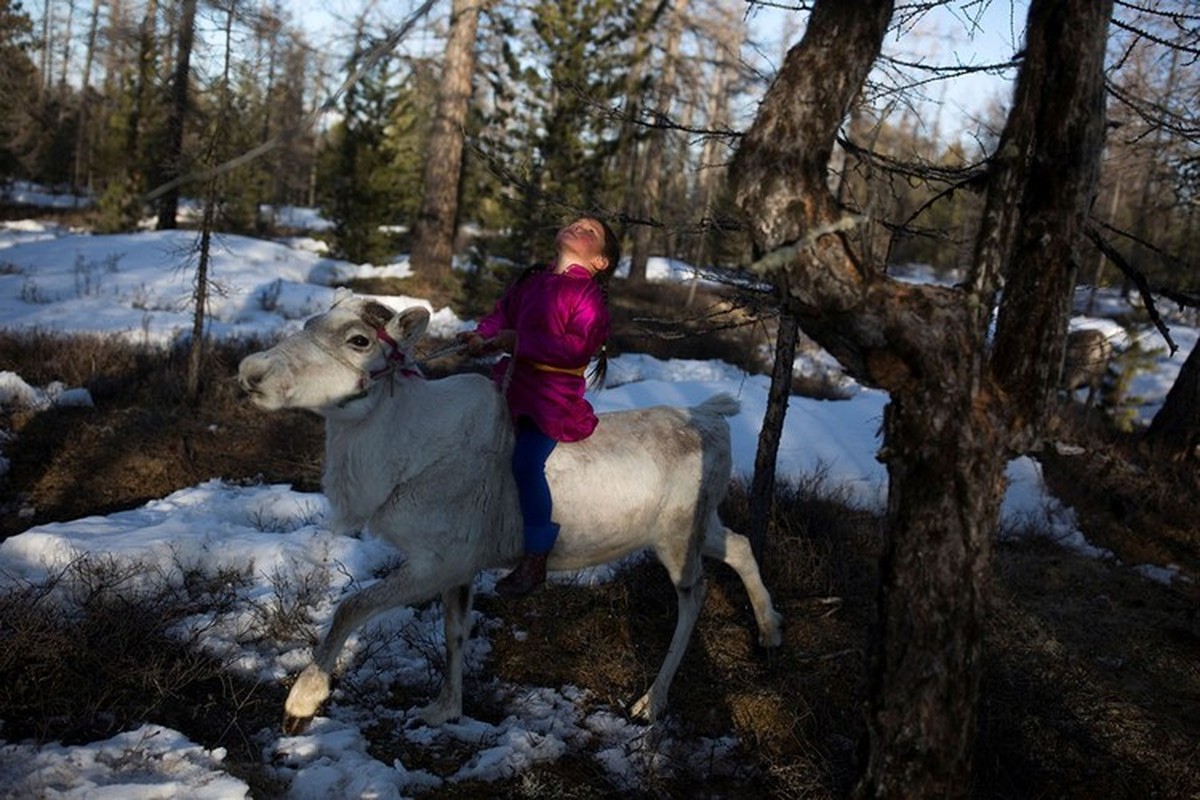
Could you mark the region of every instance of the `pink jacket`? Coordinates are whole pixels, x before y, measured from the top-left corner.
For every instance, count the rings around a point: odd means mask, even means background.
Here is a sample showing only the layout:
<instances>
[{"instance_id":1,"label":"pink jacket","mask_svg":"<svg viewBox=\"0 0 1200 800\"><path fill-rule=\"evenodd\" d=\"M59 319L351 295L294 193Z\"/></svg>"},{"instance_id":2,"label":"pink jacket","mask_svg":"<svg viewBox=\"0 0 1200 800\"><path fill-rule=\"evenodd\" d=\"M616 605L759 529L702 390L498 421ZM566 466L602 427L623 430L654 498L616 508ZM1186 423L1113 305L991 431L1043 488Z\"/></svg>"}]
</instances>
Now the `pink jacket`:
<instances>
[{"instance_id":1,"label":"pink jacket","mask_svg":"<svg viewBox=\"0 0 1200 800\"><path fill-rule=\"evenodd\" d=\"M584 397L586 381L583 373L592 357L608 337L610 321L602 290L585 268L574 264L563 273L533 272L510 287L491 313L480 320L475 332L488 339L504 328L516 331L515 353L500 360L493 370L492 378L506 393L512 419L529 416L547 436L562 442L578 441L590 435L598 423L593 408Z\"/></svg>"}]
</instances>

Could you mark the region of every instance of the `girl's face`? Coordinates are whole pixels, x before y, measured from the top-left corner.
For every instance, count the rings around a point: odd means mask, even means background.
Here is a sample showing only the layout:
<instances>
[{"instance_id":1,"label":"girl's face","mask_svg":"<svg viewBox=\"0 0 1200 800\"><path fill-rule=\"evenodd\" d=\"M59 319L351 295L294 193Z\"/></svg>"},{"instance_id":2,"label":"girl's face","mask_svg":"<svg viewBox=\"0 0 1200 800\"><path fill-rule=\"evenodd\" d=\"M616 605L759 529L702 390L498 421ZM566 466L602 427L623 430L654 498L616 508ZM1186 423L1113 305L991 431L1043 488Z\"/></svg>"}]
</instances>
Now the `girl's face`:
<instances>
[{"instance_id":1,"label":"girl's face","mask_svg":"<svg viewBox=\"0 0 1200 800\"><path fill-rule=\"evenodd\" d=\"M578 263L596 272L607 268L609 264L605 254L605 232L601 223L594 219L585 217L572 222L560 230L556 236L555 243L559 256L559 266L564 269L572 263Z\"/></svg>"}]
</instances>

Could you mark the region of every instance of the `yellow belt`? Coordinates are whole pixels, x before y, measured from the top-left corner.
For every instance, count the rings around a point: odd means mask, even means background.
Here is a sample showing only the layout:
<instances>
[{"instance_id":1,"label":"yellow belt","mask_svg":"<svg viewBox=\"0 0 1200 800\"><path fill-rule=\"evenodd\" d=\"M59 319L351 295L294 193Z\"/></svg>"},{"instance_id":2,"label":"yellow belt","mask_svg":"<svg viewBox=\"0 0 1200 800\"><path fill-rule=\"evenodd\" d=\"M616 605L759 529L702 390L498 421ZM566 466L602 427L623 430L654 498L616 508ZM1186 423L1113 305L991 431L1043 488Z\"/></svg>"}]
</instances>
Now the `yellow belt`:
<instances>
[{"instance_id":1,"label":"yellow belt","mask_svg":"<svg viewBox=\"0 0 1200 800\"><path fill-rule=\"evenodd\" d=\"M586 366L582 366L575 368L560 367L539 362L527 359L519 359L520 362L531 367L536 370L549 372L569 374L581 377L585 375L586 370Z\"/></svg>"}]
</instances>

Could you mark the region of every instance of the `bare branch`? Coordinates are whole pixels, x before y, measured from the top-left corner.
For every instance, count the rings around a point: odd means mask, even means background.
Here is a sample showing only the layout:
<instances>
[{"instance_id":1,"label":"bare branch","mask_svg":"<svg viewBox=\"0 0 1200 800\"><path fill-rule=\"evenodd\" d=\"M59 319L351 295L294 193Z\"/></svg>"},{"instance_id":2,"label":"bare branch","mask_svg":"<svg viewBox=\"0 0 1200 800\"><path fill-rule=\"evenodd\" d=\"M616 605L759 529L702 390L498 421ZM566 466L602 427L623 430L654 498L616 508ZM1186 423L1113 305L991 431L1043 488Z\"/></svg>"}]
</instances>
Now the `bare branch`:
<instances>
[{"instance_id":1,"label":"bare branch","mask_svg":"<svg viewBox=\"0 0 1200 800\"><path fill-rule=\"evenodd\" d=\"M1168 329L1157 309L1154 298L1154 291L1143 274L1129 263L1119 251L1101 235L1094 225L1090 225L1085 229L1085 234L1109 260L1121 270L1137 287L1146 309L1153 323L1167 343L1172 355L1177 351L1178 347L1171 337Z\"/></svg>"}]
</instances>

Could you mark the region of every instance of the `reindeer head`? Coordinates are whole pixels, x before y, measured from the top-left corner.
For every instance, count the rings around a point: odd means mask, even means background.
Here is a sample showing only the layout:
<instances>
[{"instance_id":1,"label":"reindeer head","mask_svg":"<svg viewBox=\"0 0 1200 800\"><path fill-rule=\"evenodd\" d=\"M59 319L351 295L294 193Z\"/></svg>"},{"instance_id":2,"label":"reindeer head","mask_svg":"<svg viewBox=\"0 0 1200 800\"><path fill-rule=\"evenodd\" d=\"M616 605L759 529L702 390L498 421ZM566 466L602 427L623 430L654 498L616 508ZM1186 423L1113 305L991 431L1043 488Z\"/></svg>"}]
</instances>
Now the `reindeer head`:
<instances>
[{"instance_id":1,"label":"reindeer head","mask_svg":"<svg viewBox=\"0 0 1200 800\"><path fill-rule=\"evenodd\" d=\"M331 413L366 395L374 384L398 371L409 372L416 369L408 365L408 352L424 333L429 323L429 311L415 306L397 314L379 302L356 296L347 290L339 290L329 311L308 320L302 330L288 337L270 349L246 357L239 366L239 382L255 404L262 409L301 408L324 414Z\"/></svg>"}]
</instances>

